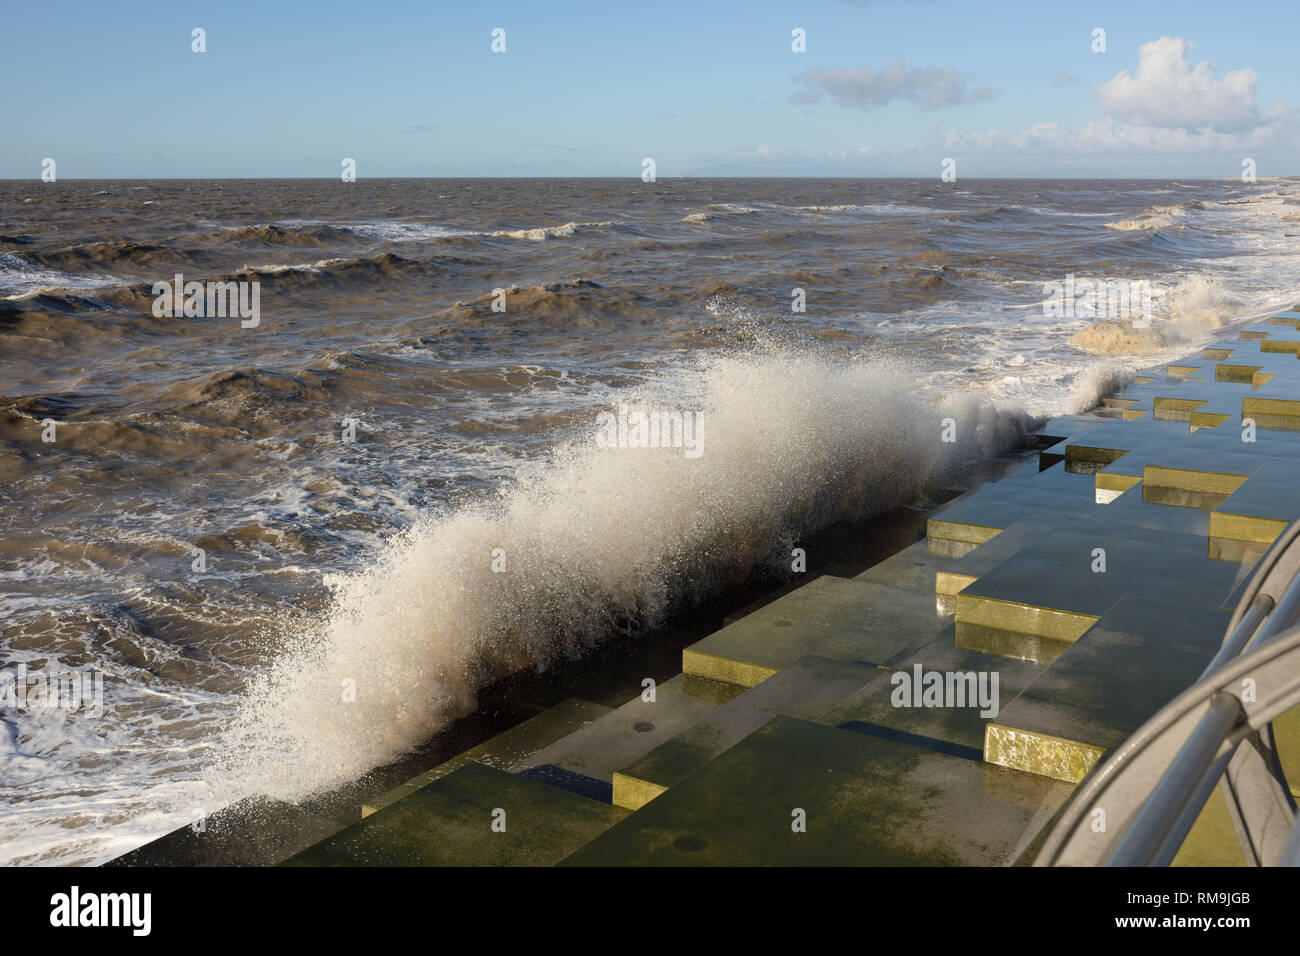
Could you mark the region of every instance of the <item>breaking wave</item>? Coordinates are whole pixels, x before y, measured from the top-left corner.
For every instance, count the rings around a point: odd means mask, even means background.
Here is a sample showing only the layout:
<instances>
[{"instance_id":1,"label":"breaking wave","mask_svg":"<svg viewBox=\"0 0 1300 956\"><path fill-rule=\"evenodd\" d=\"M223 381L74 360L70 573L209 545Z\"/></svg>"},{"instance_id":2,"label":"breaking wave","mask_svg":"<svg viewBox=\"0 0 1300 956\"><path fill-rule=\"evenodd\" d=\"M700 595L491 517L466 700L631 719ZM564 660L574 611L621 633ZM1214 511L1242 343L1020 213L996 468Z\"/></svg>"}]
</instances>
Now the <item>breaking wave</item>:
<instances>
[{"instance_id":1,"label":"breaking wave","mask_svg":"<svg viewBox=\"0 0 1300 956\"><path fill-rule=\"evenodd\" d=\"M785 554L800 537L840 518L864 518L912 497L929 477L960 457L992 453L1023 435L1026 417L971 400L917 399L906 367L770 353L712 360L694 377L628 397L628 404L697 412L702 420L702 456L688 459L681 449L609 449L579 436L485 503L426 517L388 545L368 569L332 581L333 603L323 626L276 639L286 650L251 690L232 731L232 754L218 774L288 799L355 776L414 747L450 720L473 711L478 688L513 671L573 654L611 637L658 623L669 613L743 579L756 566ZM944 417L956 420L959 442L945 445L939 437ZM340 703L347 682L355 681L356 701ZM504 571L493 572L493 554L504 555Z\"/></svg>"}]
</instances>

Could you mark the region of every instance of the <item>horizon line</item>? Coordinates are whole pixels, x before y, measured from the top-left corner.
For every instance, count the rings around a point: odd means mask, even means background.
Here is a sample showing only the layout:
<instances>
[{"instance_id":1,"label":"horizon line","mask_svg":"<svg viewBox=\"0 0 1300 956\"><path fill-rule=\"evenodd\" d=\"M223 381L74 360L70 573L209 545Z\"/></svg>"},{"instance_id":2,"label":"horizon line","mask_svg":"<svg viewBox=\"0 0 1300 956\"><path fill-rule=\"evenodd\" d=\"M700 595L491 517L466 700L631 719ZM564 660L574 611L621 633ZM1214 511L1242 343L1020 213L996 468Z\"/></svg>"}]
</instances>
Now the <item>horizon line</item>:
<instances>
[{"instance_id":1,"label":"horizon line","mask_svg":"<svg viewBox=\"0 0 1300 956\"><path fill-rule=\"evenodd\" d=\"M185 181L204 180L239 181L341 181L339 176L145 176L61 177L48 184L38 176L15 178L0 177L0 183L18 183L33 182L56 186L59 182L152 181ZM964 176L950 184L963 181L1063 181L1177 181L1228 182L1241 181L1239 176L1212 177L1204 176ZM650 185L667 180L729 179L780 180L943 180L935 175L823 176L762 174L749 175L699 174L690 175L658 176ZM621 180L641 181L638 175L551 176L529 175L478 176L383 176L359 177L352 181L433 180ZM1300 180L1300 175L1258 176L1251 182L1288 181Z\"/></svg>"}]
</instances>

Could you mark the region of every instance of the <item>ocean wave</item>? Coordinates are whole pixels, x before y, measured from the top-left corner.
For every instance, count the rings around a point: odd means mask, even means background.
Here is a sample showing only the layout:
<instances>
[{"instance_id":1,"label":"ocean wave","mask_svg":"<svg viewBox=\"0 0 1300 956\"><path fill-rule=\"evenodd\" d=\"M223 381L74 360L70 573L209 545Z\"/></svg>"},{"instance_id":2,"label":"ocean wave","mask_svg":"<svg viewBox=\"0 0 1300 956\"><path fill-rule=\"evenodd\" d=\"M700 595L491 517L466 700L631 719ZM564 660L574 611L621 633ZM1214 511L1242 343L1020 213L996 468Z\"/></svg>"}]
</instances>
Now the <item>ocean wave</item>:
<instances>
[{"instance_id":1,"label":"ocean wave","mask_svg":"<svg viewBox=\"0 0 1300 956\"><path fill-rule=\"evenodd\" d=\"M437 224L399 220L351 223L313 220L283 220L278 222L225 228L213 233L201 233L179 239L205 239L227 244L260 244L270 246L320 247L341 242L377 241L401 244L449 239L480 238L510 238L535 241L573 236L583 230L615 226L614 221L581 222L571 221L559 225L496 230L478 230L454 228Z\"/></svg>"},{"instance_id":2,"label":"ocean wave","mask_svg":"<svg viewBox=\"0 0 1300 956\"><path fill-rule=\"evenodd\" d=\"M395 278L444 273L446 269L436 263L407 258L391 252L384 252L366 257L334 257L307 263L269 263L253 265L246 264L232 274L218 277L214 281L229 281L238 280L266 282L280 287L355 282L371 283Z\"/></svg>"},{"instance_id":3,"label":"ocean wave","mask_svg":"<svg viewBox=\"0 0 1300 956\"><path fill-rule=\"evenodd\" d=\"M159 396L159 403L170 409L182 409L203 406L220 411L224 421L237 424L242 414L255 407L271 406L286 402L326 402L331 395L319 380L313 381L308 375L295 375L255 368L245 368L214 373L198 382L184 382L168 387Z\"/></svg>"},{"instance_id":4,"label":"ocean wave","mask_svg":"<svg viewBox=\"0 0 1300 956\"><path fill-rule=\"evenodd\" d=\"M1245 299L1231 291L1219 280L1201 275L1186 276L1173 286L1157 284L1152 291L1152 315L1145 325L1129 319L1106 319L1079 331L1069 339L1069 344L1096 355L1149 355L1192 346L1206 340L1211 334L1242 317Z\"/></svg>"},{"instance_id":5,"label":"ocean wave","mask_svg":"<svg viewBox=\"0 0 1300 956\"><path fill-rule=\"evenodd\" d=\"M464 234L464 230L459 230L435 224L403 221L388 221L337 225L335 228L359 237L399 243L415 242L452 237Z\"/></svg>"},{"instance_id":6,"label":"ocean wave","mask_svg":"<svg viewBox=\"0 0 1300 956\"><path fill-rule=\"evenodd\" d=\"M207 267L213 261L202 251L179 248L173 246L124 240L108 240L73 245L54 250L32 254L31 258L42 265L54 269L70 271L125 271L139 275L146 272L170 275L177 271ZM113 284L129 281L108 275L104 283Z\"/></svg>"},{"instance_id":7,"label":"ocean wave","mask_svg":"<svg viewBox=\"0 0 1300 956\"><path fill-rule=\"evenodd\" d=\"M318 247L347 236L346 232L325 224L314 224L305 222L261 224L226 228L214 233L204 233L180 238L192 241L205 239L233 245L259 244L276 247L286 246L297 247Z\"/></svg>"},{"instance_id":8,"label":"ocean wave","mask_svg":"<svg viewBox=\"0 0 1300 956\"><path fill-rule=\"evenodd\" d=\"M922 215L955 214L955 210L938 209L933 207L900 203L869 203L867 204L850 204L810 205L793 207L801 210L819 212L851 212L882 216L912 217Z\"/></svg>"},{"instance_id":9,"label":"ocean wave","mask_svg":"<svg viewBox=\"0 0 1300 956\"><path fill-rule=\"evenodd\" d=\"M609 318L627 316L644 311L650 303L643 295L634 291L607 287L593 281L580 279L523 287L516 285L503 288L506 311L502 312L495 308L501 300L496 291L485 293L467 302L458 302L437 316L454 326L465 327L484 324L494 326L505 323L517 328L521 321L542 321L544 327L553 330L565 328L594 328Z\"/></svg>"},{"instance_id":10,"label":"ocean wave","mask_svg":"<svg viewBox=\"0 0 1300 956\"><path fill-rule=\"evenodd\" d=\"M478 688L516 669L540 665L664 620L666 614L744 578L756 565L788 557L791 542L839 518L868 516L914 495L930 476L958 457L990 453L1023 434L1024 417L968 402L934 403L914 397L909 371L875 364L835 363L803 355L719 358L677 383L682 390L626 396L629 403L700 411L704 423L702 456L688 459L680 449L610 449L579 437L486 503L422 520L387 547L365 571L332 580L333 603L324 627L283 635L283 655L252 686L244 710L233 723L216 776L253 790L291 799L355 776L418 745L450 720L474 710ZM347 679L360 682L356 702L338 705L338 689ZM940 441L944 417L957 421L958 444ZM505 571L492 571L494 549L503 549Z\"/></svg>"},{"instance_id":11,"label":"ocean wave","mask_svg":"<svg viewBox=\"0 0 1300 956\"><path fill-rule=\"evenodd\" d=\"M1179 223L1182 218L1186 216L1189 210L1207 210L1208 206L1201 202L1192 200L1176 205L1153 205L1146 208L1136 217L1105 224L1106 228L1119 231L1131 231L1154 230L1170 227Z\"/></svg>"},{"instance_id":12,"label":"ocean wave","mask_svg":"<svg viewBox=\"0 0 1300 956\"><path fill-rule=\"evenodd\" d=\"M697 225L711 222L727 220L739 216L753 215L761 211L754 207L731 203L715 203L706 206L704 210L685 215L679 221L684 223Z\"/></svg>"},{"instance_id":13,"label":"ocean wave","mask_svg":"<svg viewBox=\"0 0 1300 956\"><path fill-rule=\"evenodd\" d=\"M74 274L53 268L46 268L28 261L14 253L0 253L0 292L8 292L7 299L14 299L67 289L95 289L121 284L127 280L113 276Z\"/></svg>"},{"instance_id":14,"label":"ocean wave","mask_svg":"<svg viewBox=\"0 0 1300 956\"><path fill-rule=\"evenodd\" d=\"M614 221L581 222L570 221L561 225L556 226L464 233L464 235L479 235L491 237L500 237L532 241L543 241L549 239L573 237L583 230L603 228L616 225Z\"/></svg>"}]
</instances>

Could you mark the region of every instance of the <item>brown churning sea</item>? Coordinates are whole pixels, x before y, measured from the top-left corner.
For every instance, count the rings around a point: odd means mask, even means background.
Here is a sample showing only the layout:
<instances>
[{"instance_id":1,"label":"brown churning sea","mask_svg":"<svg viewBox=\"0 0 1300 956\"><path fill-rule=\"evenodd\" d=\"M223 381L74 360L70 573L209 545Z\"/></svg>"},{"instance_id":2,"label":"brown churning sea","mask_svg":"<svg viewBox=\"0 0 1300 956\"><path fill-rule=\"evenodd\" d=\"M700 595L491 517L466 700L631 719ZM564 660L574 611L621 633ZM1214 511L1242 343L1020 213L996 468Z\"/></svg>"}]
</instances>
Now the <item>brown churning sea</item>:
<instances>
[{"instance_id":1,"label":"brown churning sea","mask_svg":"<svg viewBox=\"0 0 1300 956\"><path fill-rule=\"evenodd\" d=\"M545 661L639 629L780 554L815 526L887 506L960 457L993 452L1037 417L1085 407L1124 372L1188 350L1222 325L1292 303L1300 283L1300 186L1289 182L785 180L506 180L2 182L0 198L0 667L94 669L104 674L105 714L99 720L0 708L0 861L98 862L188 821L190 811L263 789L291 797L348 778L409 748L474 706L474 688L507 662ZM592 447L598 413L636 402L698 412L706 425L703 455L619 453ZM1153 283L1156 321L1144 334L1121 334L1095 317L1044 316L1044 285L1073 276ZM153 285L183 279L258 284L261 318L156 316ZM333 688L351 675L373 691L340 713ZM937 420L955 419L963 441L936 448ZM496 547L508 556L505 575L488 566ZM793 289L805 290L806 312L791 311Z\"/></svg>"}]
</instances>

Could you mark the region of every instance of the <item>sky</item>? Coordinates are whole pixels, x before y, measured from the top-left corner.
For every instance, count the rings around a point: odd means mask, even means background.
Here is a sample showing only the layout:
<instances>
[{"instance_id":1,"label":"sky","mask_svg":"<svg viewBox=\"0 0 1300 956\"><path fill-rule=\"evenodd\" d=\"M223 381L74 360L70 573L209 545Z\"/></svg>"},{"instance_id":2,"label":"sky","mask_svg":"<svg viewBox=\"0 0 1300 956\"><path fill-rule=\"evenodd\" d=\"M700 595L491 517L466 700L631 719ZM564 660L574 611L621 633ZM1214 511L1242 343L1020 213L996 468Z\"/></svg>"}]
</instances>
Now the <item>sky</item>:
<instances>
[{"instance_id":1,"label":"sky","mask_svg":"<svg viewBox=\"0 0 1300 956\"><path fill-rule=\"evenodd\" d=\"M1234 177L1250 159L1259 177L1300 174L1300 72L1295 65L1300 12L1297 0L1142 2L891 0L585 2L447 3L438 0L78 2L6 0L0 19L0 58L7 78L0 113L0 178L40 178L44 158L55 159L58 178L337 177L344 157L356 160L356 176L641 176L644 158L654 159L656 176L937 176L948 158L962 177ZM205 52L194 52L193 30L204 30ZM504 52L492 51L495 29L504 30ZM794 30L803 30L805 51L795 52Z\"/></svg>"}]
</instances>

